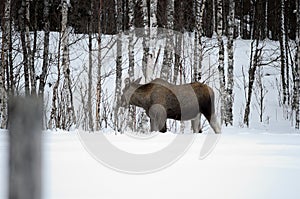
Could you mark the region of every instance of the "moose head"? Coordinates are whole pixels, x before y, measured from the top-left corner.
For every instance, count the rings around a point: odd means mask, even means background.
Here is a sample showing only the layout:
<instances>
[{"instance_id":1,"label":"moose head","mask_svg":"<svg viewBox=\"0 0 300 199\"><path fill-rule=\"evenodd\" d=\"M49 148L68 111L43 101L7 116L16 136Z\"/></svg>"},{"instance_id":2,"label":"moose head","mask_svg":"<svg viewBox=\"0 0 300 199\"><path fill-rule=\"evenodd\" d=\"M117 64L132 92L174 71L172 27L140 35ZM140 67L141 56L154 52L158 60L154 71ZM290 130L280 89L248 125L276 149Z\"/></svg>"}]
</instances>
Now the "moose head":
<instances>
[{"instance_id":1,"label":"moose head","mask_svg":"<svg viewBox=\"0 0 300 199\"><path fill-rule=\"evenodd\" d=\"M124 81L125 85L124 89L122 90L121 101L121 106L124 107L128 106L130 104L130 100L135 91L140 85L141 84L139 84L142 78L143 77L138 78L137 80L131 81L130 78L126 78Z\"/></svg>"}]
</instances>

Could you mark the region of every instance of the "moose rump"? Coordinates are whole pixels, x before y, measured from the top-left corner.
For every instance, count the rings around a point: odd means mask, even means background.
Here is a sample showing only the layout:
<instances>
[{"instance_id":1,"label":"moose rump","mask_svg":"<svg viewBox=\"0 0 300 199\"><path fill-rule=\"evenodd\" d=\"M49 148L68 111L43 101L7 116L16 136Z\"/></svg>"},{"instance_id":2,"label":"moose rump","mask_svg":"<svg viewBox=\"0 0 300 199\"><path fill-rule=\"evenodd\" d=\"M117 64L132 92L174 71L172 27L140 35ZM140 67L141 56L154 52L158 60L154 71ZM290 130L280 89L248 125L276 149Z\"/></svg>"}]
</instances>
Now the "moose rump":
<instances>
[{"instance_id":1,"label":"moose rump","mask_svg":"<svg viewBox=\"0 0 300 199\"><path fill-rule=\"evenodd\" d=\"M131 83L128 78L125 81L125 88L123 89L122 102L123 105L131 104L145 109L147 115L150 117L151 131L155 131L166 132L167 128L166 123L167 118L181 121L188 120L192 120L193 131L197 133L201 131L200 126L200 114L202 113L206 118L216 133L220 133L220 128L217 122L214 109L214 94L212 89L207 85L197 82L181 85L173 85L161 79L156 79L146 84L139 84L141 78Z\"/></svg>"}]
</instances>

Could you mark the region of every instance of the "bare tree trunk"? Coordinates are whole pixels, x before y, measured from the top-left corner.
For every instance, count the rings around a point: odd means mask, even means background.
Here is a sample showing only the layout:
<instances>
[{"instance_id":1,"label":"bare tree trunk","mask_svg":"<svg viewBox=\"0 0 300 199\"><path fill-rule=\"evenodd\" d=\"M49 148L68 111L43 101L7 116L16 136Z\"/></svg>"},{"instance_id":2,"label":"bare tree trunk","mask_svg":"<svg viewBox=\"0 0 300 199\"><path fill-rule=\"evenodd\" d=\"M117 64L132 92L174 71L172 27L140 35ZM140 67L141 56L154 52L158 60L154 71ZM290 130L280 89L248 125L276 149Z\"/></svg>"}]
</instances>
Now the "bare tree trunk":
<instances>
[{"instance_id":1,"label":"bare tree trunk","mask_svg":"<svg viewBox=\"0 0 300 199\"><path fill-rule=\"evenodd\" d=\"M253 89L253 87L255 79L255 75L257 67L259 67L260 63L261 56L262 52L262 48L259 48L259 39L257 36L257 39L252 41L251 46L250 66L249 68L248 75L249 75L248 79L248 92L245 110L244 115L244 124L246 124L249 128L249 123L250 107Z\"/></svg>"},{"instance_id":2,"label":"bare tree trunk","mask_svg":"<svg viewBox=\"0 0 300 199\"><path fill-rule=\"evenodd\" d=\"M89 51L89 58L88 77L88 98L87 103L88 115L89 131L93 131L94 130L92 104L92 75L93 61L92 57L93 49L92 28L92 20L93 12L92 14L93 6L93 0L90 0L90 13L88 25L89 36L89 45L88 43Z\"/></svg>"},{"instance_id":3,"label":"bare tree trunk","mask_svg":"<svg viewBox=\"0 0 300 199\"><path fill-rule=\"evenodd\" d=\"M64 78L62 92L62 101L61 105L63 105L64 118L63 121L62 128L65 129L70 129L70 128L74 123L75 125L75 113L73 103L73 96L71 86L70 69L69 64L70 66L69 53L69 31L67 26L68 12L69 5L67 1L68 0L62 0L62 19L61 23L62 29L61 28L62 40L62 52L63 54L62 59L62 63Z\"/></svg>"},{"instance_id":4,"label":"bare tree trunk","mask_svg":"<svg viewBox=\"0 0 300 199\"><path fill-rule=\"evenodd\" d=\"M11 28L10 24L11 4L11 0L6 0L4 10L4 15L2 29L3 27L2 32L3 33L2 38L2 45L0 73L0 124L0 128L6 128L7 120L7 92L5 88L5 69L7 70L8 69L9 61L9 50L11 43L10 45L11 38L10 40L11 33L10 35L11 31L10 28Z\"/></svg>"},{"instance_id":5,"label":"bare tree trunk","mask_svg":"<svg viewBox=\"0 0 300 199\"><path fill-rule=\"evenodd\" d=\"M294 99L293 103L294 103L296 117L295 118L295 128L298 129L300 128L300 110L299 106L300 100L300 2L298 1L296 1L297 19L297 24L296 39L297 47L296 58L296 62L294 71L295 75L295 81L294 86L295 84L294 93Z\"/></svg>"},{"instance_id":6,"label":"bare tree trunk","mask_svg":"<svg viewBox=\"0 0 300 199\"><path fill-rule=\"evenodd\" d=\"M102 0L100 0L99 3L98 23L98 39L97 37L98 45L98 58L97 75L97 79L96 98L96 130L99 131L100 129L101 124L100 117L101 97L101 90L102 86L101 77L101 70L102 66L101 61L101 40L102 29L101 25L102 9Z\"/></svg>"},{"instance_id":7,"label":"bare tree trunk","mask_svg":"<svg viewBox=\"0 0 300 199\"><path fill-rule=\"evenodd\" d=\"M43 101L44 99L44 92L46 83L46 79L47 71L49 64L49 40L50 34L49 11L49 0L44 0L43 23L44 21L44 42L43 59L42 72L40 76L39 77L40 84L39 85L39 96Z\"/></svg>"},{"instance_id":8,"label":"bare tree trunk","mask_svg":"<svg viewBox=\"0 0 300 199\"><path fill-rule=\"evenodd\" d=\"M177 34L176 35L176 44L175 49L176 47L175 54L175 59L174 68L173 83L176 84L177 84L178 77L180 70L181 65L182 67L182 47L183 33L181 32Z\"/></svg>"},{"instance_id":9,"label":"bare tree trunk","mask_svg":"<svg viewBox=\"0 0 300 199\"><path fill-rule=\"evenodd\" d=\"M222 124L224 122L226 110L225 109L225 99L226 95L225 90L225 81L224 62L224 43L222 38L222 34L223 26L222 27L223 21L223 2L222 0L218 0L217 11L217 20L218 24L217 31L218 44L219 48L219 64L218 68L219 72L220 93L221 101L221 120Z\"/></svg>"},{"instance_id":10,"label":"bare tree trunk","mask_svg":"<svg viewBox=\"0 0 300 199\"><path fill-rule=\"evenodd\" d=\"M42 113L40 101L36 98L29 99L19 98L10 99L9 108L9 159L9 199L40 199L42 196L42 192L41 163L42 143L41 137L42 121L41 123Z\"/></svg>"},{"instance_id":11,"label":"bare tree trunk","mask_svg":"<svg viewBox=\"0 0 300 199\"><path fill-rule=\"evenodd\" d=\"M287 60L286 53L285 43L286 41L285 24L284 19L285 21L285 9L284 0L281 0L281 9L280 28L280 45L281 69L281 78L283 93L283 104L286 104L287 100L287 86L285 73L286 71L286 67L288 67L286 64L286 58Z\"/></svg>"},{"instance_id":12,"label":"bare tree trunk","mask_svg":"<svg viewBox=\"0 0 300 199\"><path fill-rule=\"evenodd\" d=\"M29 64L30 77L31 95L36 95L37 93L36 86L36 82L35 63L35 56L37 49L37 16L38 10L37 3L39 2L35 1L33 2L34 12L34 17L33 26L34 30L33 39L33 44L31 49L31 41L29 29L30 23L30 1L32 0L27 0L26 13L26 22L27 20L26 30L27 46L29 54L29 60L30 66Z\"/></svg>"},{"instance_id":13,"label":"bare tree trunk","mask_svg":"<svg viewBox=\"0 0 300 199\"><path fill-rule=\"evenodd\" d=\"M48 126L51 130L53 127L53 125L54 123L56 128L61 128L60 119L61 118L58 112L58 108L56 104L57 102L57 104L61 103L59 101L58 89L60 82L61 77L60 66L60 53L58 53L57 72L57 79L53 87L52 102L52 107L49 120L48 122ZM61 39L59 40L58 51L60 51L61 45Z\"/></svg>"},{"instance_id":14,"label":"bare tree trunk","mask_svg":"<svg viewBox=\"0 0 300 199\"><path fill-rule=\"evenodd\" d=\"M120 105L121 88L122 80L122 37L123 13L123 9L122 0L116 0L117 9L117 33L117 48L116 67L116 80L115 97L116 105L114 117L115 123L115 130L119 131L120 130L120 126L118 114Z\"/></svg>"},{"instance_id":15,"label":"bare tree trunk","mask_svg":"<svg viewBox=\"0 0 300 199\"><path fill-rule=\"evenodd\" d=\"M226 111L225 124L228 125L233 125L233 108L234 96L233 92L234 82L234 57L233 38L234 31L235 17L234 11L235 9L235 4L234 0L230 0L229 3L229 7L230 11L229 12L228 31L228 41L227 45L228 57L228 63L227 82L227 90L226 107Z\"/></svg>"},{"instance_id":16,"label":"bare tree trunk","mask_svg":"<svg viewBox=\"0 0 300 199\"><path fill-rule=\"evenodd\" d=\"M167 11L167 35L165 48L164 50L164 54L163 63L160 76L161 78L166 80L169 81L171 77L171 71L173 62L174 42L174 38L173 40L174 35L173 33L174 15L174 0L168 0Z\"/></svg>"},{"instance_id":17,"label":"bare tree trunk","mask_svg":"<svg viewBox=\"0 0 300 199\"><path fill-rule=\"evenodd\" d=\"M157 21L158 7L157 9L158 4L158 0L150 0L150 20L149 39L149 51L147 67L148 78L146 82L148 82L153 79L152 78L154 71L153 70L155 66L154 64L156 59L155 55L156 49L156 40L158 32L157 33L158 25Z\"/></svg>"},{"instance_id":18,"label":"bare tree trunk","mask_svg":"<svg viewBox=\"0 0 300 199\"><path fill-rule=\"evenodd\" d=\"M129 57L129 66L128 71L129 77L131 81L134 81L134 70L135 66L134 49L134 14L135 0L129 0L128 10L129 20L129 43L128 47ZM136 125L135 127L136 121L136 110L135 106L130 106L129 110L130 118L129 122L129 126L131 129L132 130L136 130Z\"/></svg>"},{"instance_id":19,"label":"bare tree trunk","mask_svg":"<svg viewBox=\"0 0 300 199\"><path fill-rule=\"evenodd\" d=\"M19 16L20 31L21 37L21 42L23 53L23 62L24 76L25 94L27 96L29 96L30 92L30 88L29 71L29 67L28 50L26 44L26 16L25 18L26 12L27 0L22 0L21 9L20 7Z\"/></svg>"},{"instance_id":20,"label":"bare tree trunk","mask_svg":"<svg viewBox=\"0 0 300 199\"><path fill-rule=\"evenodd\" d=\"M201 80L202 72L201 74L202 66L203 54L202 41L203 27L202 29L203 23L203 17L205 6L206 0L195 0L195 8L196 30L194 34L194 46L195 44L194 53L194 57L193 76L193 80L195 81L199 81Z\"/></svg>"}]
</instances>

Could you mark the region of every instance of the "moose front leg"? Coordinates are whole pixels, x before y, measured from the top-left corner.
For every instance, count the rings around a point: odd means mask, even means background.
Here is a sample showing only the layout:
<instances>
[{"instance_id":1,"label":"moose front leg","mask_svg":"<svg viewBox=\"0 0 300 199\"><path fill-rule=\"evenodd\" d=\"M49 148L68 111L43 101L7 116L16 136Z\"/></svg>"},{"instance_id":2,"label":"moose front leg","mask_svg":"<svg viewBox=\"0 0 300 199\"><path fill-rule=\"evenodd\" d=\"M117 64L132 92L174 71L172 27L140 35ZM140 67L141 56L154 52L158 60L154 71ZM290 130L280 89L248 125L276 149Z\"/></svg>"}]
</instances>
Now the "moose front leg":
<instances>
[{"instance_id":1,"label":"moose front leg","mask_svg":"<svg viewBox=\"0 0 300 199\"><path fill-rule=\"evenodd\" d=\"M156 104L152 106L149 111L149 114L151 126L151 131L155 131L166 132L167 130L166 124L167 114L165 109L162 105L158 104Z\"/></svg>"},{"instance_id":2,"label":"moose front leg","mask_svg":"<svg viewBox=\"0 0 300 199\"><path fill-rule=\"evenodd\" d=\"M167 130L166 121L163 123L162 121L158 121L155 119L150 119L151 132L159 131L160 132L165 133Z\"/></svg>"}]
</instances>

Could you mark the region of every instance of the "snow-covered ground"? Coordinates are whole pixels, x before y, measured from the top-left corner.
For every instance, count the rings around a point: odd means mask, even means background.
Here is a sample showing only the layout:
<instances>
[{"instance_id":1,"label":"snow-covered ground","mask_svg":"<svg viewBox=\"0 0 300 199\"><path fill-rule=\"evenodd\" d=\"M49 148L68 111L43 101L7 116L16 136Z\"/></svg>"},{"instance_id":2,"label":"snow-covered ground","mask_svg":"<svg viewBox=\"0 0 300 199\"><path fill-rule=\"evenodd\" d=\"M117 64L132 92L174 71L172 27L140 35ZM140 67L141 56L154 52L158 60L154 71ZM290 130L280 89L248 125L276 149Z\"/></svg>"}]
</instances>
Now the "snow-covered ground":
<instances>
[{"instance_id":1,"label":"snow-covered ground","mask_svg":"<svg viewBox=\"0 0 300 199\"><path fill-rule=\"evenodd\" d=\"M133 199L140 198L146 199L161 198L168 198L175 199L180 198L197 199L201 198L260 199L279 199L283 198L296 199L300 198L300 132L293 129L293 113L287 108L280 107L280 73L277 62L261 68L266 94L264 105L263 123L259 121L257 82L255 86L250 112L250 128L242 128L245 105L245 95L249 62L251 41L236 39L235 44L235 84L234 91L235 95L234 112L234 127L224 128L218 143L210 155L200 161L199 156L208 132L209 126L205 125L204 134L199 134L189 149L178 161L166 168L157 172L141 175L134 175L121 173L106 167L91 156L81 142L77 131L70 132L54 131L43 132L44 151L43 174L44 199L88 199L101 198L110 199L129 198ZM110 142L120 149L132 153L142 154L155 152L169 145L176 136L174 128L169 129L174 133L159 134L151 139L135 139L124 134L116 135L110 130L101 130ZM77 84L74 89L74 104L79 116L83 116L79 85L85 89L87 80L86 69L88 57L87 50L87 40L82 39L71 46L71 67L73 79ZM110 108L114 109L113 96L115 77L113 72L115 65L115 47L111 36L104 36L103 64L102 73L108 76L103 79L103 97L108 99ZM217 48L213 48L216 42L215 38L205 40L205 53L203 63L204 77L208 78L206 82L215 89L216 95L218 95ZM7 199L7 170L8 136L7 132L0 130L0 199ZM186 34L184 42L187 47L183 53L185 58L184 63L186 76L189 77L192 64L192 46L193 37ZM264 61L267 61L279 53L277 42L265 41ZM141 71L141 38L136 44L136 77L142 76ZM51 52L55 55L57 48L58 34L51 34ZM49 113L51 104L52 88L46 87L46 106ZM52 86L56 79L55 67L51 67L48 83ZM124 50L124 78L127 74L128 52ZM97 79L96 67L93 76L94 86ZM187 126L185 136L191 136ZM219 98L216 98L217 107L219 107ZM163 41L158 41L159 47Z\"/></svg>"},{"instance_id":2,"label":"snow-covered ground","mask_svg":"<svg viewBox=\"0 0 300 199\"><path fill-rule=\"evenodd\" d=\"M280 198L300 199L300 135L294 132L284 132L273 134L265 130L249 129L241 129L232 127L224 129L220 139L215 148L209 156L203 160L199 160L199 153L207 134L199 134L192 145L183 157L169 167L157 172L143 175L133 175L121 173L106 167L93 158L84 148L76 132L45 132L43 136L44 144L44 199L65 199L70 198L74 199L115 198L143 198L147 199L160 198L198 198L247 198L251 199ZM118 135L107 133L106 135L111 142L124 150L135 150L154 151L169 143L176 135L169 132L155 137L155 145L150 139L144 140L133 139L124 134ZM7 199L7 168L8 136L6 132L0 130L0 199Z\"/></svg>"}]
</instances>

